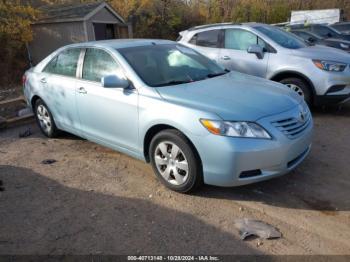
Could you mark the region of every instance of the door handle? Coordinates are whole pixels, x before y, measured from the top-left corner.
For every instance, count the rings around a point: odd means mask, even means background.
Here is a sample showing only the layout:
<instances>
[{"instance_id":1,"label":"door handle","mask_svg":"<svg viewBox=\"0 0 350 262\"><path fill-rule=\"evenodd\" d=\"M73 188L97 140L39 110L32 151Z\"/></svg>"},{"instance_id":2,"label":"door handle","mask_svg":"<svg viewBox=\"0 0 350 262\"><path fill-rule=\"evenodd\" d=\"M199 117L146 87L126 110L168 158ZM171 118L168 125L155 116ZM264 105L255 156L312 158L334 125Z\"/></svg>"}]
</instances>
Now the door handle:
<instances>
[{"instance_id":1,"label":"door handle","mask_svg":"<svg viewBox=\"0 0 350 262\"><path fill-rule=\"evenodd\" d=\"M230 57L228 56L227 56L220 57L224 60L230 60Z\"/></svg>"},{"instance_id":2,"label":"door handle","mask_svg":"<svg viewBox=\"0 0 350 262\"><path fill-rule=\"evenodd\" d=\"M46 83L47 82L45 77L43 78L41 78L40 81L42 83Z\"/></svg>"},{"instance_id":3,"label":"door handle","mask_svg":"<svg viewBox=\"0 0 350 262\"><path fill-rule=\"evenodd\" d=\"M87 92L85 88L83 87L81 87L78 89L78 93L85 94L87 94Z\"/></svg>"}]
</instances>

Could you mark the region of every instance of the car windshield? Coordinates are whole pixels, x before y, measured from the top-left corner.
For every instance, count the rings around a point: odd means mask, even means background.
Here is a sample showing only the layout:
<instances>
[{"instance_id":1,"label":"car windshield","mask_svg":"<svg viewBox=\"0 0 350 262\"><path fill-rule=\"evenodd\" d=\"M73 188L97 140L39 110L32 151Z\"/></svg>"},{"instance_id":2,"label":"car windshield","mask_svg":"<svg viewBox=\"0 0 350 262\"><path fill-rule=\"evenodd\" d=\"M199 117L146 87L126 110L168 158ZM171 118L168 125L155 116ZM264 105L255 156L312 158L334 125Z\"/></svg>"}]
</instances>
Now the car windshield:
<instances>
[{"instance_id":1,"label":"car windshield","mask_svg":"<svg viewBox=\"0 0 350 262\"><path fill-rule=\"evenodd\" d=\"M285 48L292 49L297 49L307 47L307 44L303 41L297 37L290 33L276 27L270 26L269 27L263 26L258 26L254 28L259 31L281 46Z\"/></svg>"},{"instance_id":2,"label":"car windshield","mask_svg":"<svg viewBox=\"0 0 350 262\"><path fill-rule=\"evenodd\" d=\"M338 30L343 31L349 31L350 29L350 23L346 23L348 24L335 24L331 25L332 28L337 30L338 32Z\"/></svg>"},{"instance_id":3,"label":"car windshield","mask_svg":"<svg viewBox=\"0 0 350 262\"><path fill-rule=\"evenodd\" d=\"M117 49L143 81L148 85L152 87L168 86L198 81L222 75L228 72L208 58L189 48L179 44L152 44L154 45L123 48Z\"/></svg>"},{"instance_id":4,"label":"car windshield","mask_svg":"<svg viewBox=\"0 0 350 262\"><path fill-rule=\"evenodd\" d=\"M322 37L316 34L310 33L312 32L298 31L300 32L296 31L296 34L300 35L298 36L304 35L302 36L307 37L306 39L310 38L310 37L320 40L324 39ZM292 33L294 33L293 31Z\"/></svg>"},{"instance_id":5,"label":"car windshield","mask_svg":"<svg viewBox=\"0 0 350 262\"><path fill-rule=\"evenodd\" d=\"M320 36L313 34L309 32L301 31L289 31L294 34L303 41L309 46L314 46L316 42L322 40L322 38Z\"/></svg>"}]
</instances>

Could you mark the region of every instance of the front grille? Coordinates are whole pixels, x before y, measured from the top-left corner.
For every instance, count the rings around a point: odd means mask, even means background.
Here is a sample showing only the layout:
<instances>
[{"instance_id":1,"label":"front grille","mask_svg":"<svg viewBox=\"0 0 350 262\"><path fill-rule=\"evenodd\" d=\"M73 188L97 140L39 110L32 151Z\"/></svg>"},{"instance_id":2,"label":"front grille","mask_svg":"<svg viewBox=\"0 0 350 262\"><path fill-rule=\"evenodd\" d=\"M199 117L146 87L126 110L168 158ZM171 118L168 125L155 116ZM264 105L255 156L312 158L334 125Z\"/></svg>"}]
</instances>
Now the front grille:
<instances>
[{"instance_id":1,"label":"front grille","mask_svg":"<svg viewBox=\"0 0 350 262\"><path fill-rule=\"evenodd\" d=\"M311 121L311 114L309 110L304 111L304 116L303 121L301 116L302 115L300 115L293 117L287 118L272 122L272 124L289 138L292 139L299 137L303 132L309 125Z\"/></svg>"}]
</instances>

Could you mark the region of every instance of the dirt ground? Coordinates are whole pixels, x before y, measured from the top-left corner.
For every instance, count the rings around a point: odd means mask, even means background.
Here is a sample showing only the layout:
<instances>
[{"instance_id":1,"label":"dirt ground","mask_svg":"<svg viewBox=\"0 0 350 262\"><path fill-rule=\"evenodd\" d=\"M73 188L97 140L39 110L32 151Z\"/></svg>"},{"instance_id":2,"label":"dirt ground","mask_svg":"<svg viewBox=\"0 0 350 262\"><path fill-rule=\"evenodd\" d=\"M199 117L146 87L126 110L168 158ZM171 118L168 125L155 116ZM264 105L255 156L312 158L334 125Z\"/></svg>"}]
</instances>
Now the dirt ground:
<instances>
[{"instance_id":1,"label":"dirt ground","mask_svg":"<svg viewBox=\"0 0 350 262\"><path fill-rule=\"evenodd\" d=\"M208 254L350 254L350 105L339 111L333 108L314 111L315 132L312 151L303 164L290 174L277 179L238 188L224 188L205 186L195 194L185 195L169 191L158 182L149 165L95 144L70 135L65 135L57 139L46 139L39 131L34 123L0 132L0 178L3 182L3 189L0 193L0 254ZM246 241L241 241L234 225L235 219L244 217L259 219L277 227L284 234L281 239L263 241L259 246L256 237ZM19 138L18 134L30 127L33 134L26 138ZM48 165L40 163L45 159L56 159L55 163Z\"/></svg>"}]
</instances>

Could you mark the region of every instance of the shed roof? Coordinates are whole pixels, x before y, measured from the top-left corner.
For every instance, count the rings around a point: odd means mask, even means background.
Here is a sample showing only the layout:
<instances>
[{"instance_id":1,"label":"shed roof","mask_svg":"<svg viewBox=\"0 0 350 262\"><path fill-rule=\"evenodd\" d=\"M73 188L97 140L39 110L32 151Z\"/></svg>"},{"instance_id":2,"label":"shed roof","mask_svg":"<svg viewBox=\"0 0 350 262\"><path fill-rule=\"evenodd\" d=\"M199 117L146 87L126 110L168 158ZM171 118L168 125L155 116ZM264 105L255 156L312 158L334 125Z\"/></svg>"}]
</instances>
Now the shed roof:
<instances>
[{"instance_id":1,"label":"shed roof","mask_svg":"<svg viewBox=\"0 0 350 262\"><path fill-rule=\"evenodd\" d=\"M123 23L125 23L122 17L118 14L116 12L113 8L103 1L98 2L82 3L69 4L49 5L42 6L39 10L41 11L41 17L35 22L36 24L49 23L70 22L79 21L83 21L89 19L93 15L103 8L107 8L113 15Z\"/></svg>"}]
</instances>

